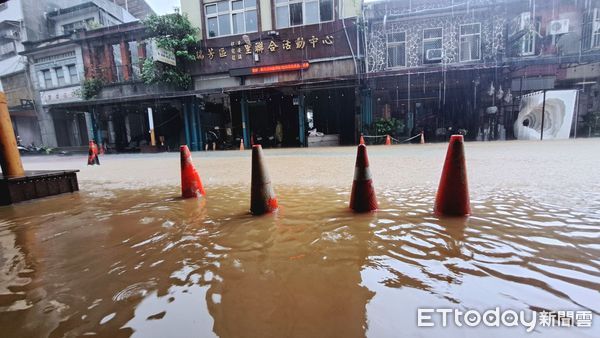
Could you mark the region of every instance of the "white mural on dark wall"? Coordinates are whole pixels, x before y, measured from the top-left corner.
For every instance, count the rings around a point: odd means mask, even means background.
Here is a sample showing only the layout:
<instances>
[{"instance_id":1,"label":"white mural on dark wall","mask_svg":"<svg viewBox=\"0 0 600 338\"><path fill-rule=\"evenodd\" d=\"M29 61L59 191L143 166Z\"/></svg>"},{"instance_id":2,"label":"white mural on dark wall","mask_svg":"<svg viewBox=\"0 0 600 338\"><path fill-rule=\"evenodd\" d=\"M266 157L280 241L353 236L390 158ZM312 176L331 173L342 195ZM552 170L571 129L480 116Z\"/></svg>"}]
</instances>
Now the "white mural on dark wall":
<instances>
[{"instance_id":1,"label":"white mural on dark wall","mask_svg":"<svg viewBox=\"0 0 600 338\"><path fill-rule=\"evenodd\" d=\"M382 22L371 25L371 31L368 35L367 50L367 72L374 72L382 71L390 67L388 60L388 48L394 44L388 42L393 33L404 33L405 53L405 62L397 67L417 67L424 64L423 46L424 32L428 33L441 29L442 43L442 51L439 62L446 65L459 63L459 50L461 26L473 24L479 31L480 36L481 52L478 59L488 63L495 63L499 55L504 49L504 35L506 20L504 15L489 15L477 17L471 14L464 14L424 19L420 18L413 21L388 21L384 27Z\"/></svg>"}]
</instances>

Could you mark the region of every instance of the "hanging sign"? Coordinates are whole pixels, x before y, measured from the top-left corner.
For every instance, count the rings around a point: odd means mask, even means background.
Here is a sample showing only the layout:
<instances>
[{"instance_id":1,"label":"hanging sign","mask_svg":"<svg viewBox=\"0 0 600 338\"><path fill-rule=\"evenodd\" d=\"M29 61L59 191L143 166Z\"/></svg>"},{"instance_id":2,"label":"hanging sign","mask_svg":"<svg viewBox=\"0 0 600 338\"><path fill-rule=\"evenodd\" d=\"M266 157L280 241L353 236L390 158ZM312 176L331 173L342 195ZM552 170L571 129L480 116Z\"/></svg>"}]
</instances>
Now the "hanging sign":
<instances>
[{"instance_id":1,"label":"hanging sign","mask_svg":"<svg viewBox=\"0 0 600 338\"><path fill-rule=\"evenodd\" d=\"M175 55L172 51L164 49L159 47L154 39L152 39L152 57L154 61L157 61L165 63L171 65L176 66L176 59Z\"/></svg>"}]
</instances>

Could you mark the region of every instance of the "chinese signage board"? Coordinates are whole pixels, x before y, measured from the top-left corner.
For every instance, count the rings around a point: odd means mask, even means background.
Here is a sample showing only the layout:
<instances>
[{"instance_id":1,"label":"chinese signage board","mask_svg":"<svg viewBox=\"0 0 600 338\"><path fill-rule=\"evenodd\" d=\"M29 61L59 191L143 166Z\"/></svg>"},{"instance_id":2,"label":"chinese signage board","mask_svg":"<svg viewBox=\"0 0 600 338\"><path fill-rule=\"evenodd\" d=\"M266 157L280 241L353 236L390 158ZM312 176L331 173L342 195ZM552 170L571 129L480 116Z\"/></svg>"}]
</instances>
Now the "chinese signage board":
<instances>
[{"instance_id":1,"label":"chinese signage board","mask_svg":"<svg viewBox=\"0 0 600 338\"><path fill-rule=\"evenodd\" d=\"M304 70L309 68L309 63L305 61L305 62L292 63L276 65L259 66L255 67L248 68L232 69L229 72L231 76L242 76L263 74L272 73L284 72L291 71Z\"/></svg>"},{"instance_id":2,"label":"chinese signage board","mask_svg":"<svg viewBox=\"0 0 600 338\"><path fill-rule=\"evenodd\" d=\"M78 93L80 86L73 86L71 87L61 88L50 90L40 92L42 105L48 105L62 103L81 101L82 100Z\"/></svg>"},{"instance_id":3,"label":"chinese signage board","mask_svg":"<svg viewBox=\"0 0 600 338\"><path fill-rule=\"evenodd\" d=\"M207 59L211 61L222 59L229 59L232 61L238 61L243 59L246 55L251 56L255 54L268 54L289 52L293 50L315 49L321 46L334 46L334 36L330 35L319 37L313 35L306 38L300 36L295 39L284 39L280 42L273 39L257 41L249 44L242 41L232 41L229 48L222 47L217 49L212 47L204 50L200 50L197 54L197 59L202 60Z\"/></svg>"},{"instance_id":4,"label":"chinese signage board","mask_svg":"<svg viewBox=\"0 0 600 338\"><path fill-rule=\"evenodd\" d=\"M156 42L153 38L151 41L152 45L152 57L154 61L157 61L165 63L174 66L176 66L176 59L175 54L171 51L158 47Z\"/></svg>"},{"instance_id":5,"label":"chinese signage board","mask_svg":"<svg viewBox=\"0 0 600 338\"><path fill-rule=\"evenodd\" d=\"M356 50L356 25L348 25L346 32L342 24L338 21L319 25L312 25L306 26L301 29L283 29L273 32L266 33L262 32L247 34L247 38L240 36L229 36L210 38L203 40L201 49L196 52L197 62L193 63L192 75L203 74L228 73L231 75L241 69L253 69L257 67L264 67L276 65L301 64L305 62L323 62L345 58L351 59L353 55L353 49ZM266 73L256 68L257 74ZM271 72L275 74L280 71Z\"/></svg>"}]
</instances>

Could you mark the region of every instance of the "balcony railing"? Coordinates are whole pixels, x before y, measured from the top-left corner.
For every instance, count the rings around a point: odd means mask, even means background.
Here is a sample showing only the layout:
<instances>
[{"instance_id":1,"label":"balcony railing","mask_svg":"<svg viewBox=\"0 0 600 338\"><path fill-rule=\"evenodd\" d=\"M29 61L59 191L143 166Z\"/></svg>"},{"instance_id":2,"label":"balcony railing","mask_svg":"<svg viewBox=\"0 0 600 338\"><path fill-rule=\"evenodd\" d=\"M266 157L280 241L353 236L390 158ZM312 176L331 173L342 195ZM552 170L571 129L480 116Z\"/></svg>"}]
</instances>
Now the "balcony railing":
<instances>
[{"instance_id":1,"label":"balcony railing","mask_svg":"<svg viewBox=\"0 0 600 338\"><path fill-rule=\"evenodd\" d=\"M98 67L94 68L91 75L95 78L99 78L103 80L105 84L118 83L123 83L130 82L141 81L141 65L117 65L112 67Z\"/></svg>"}]
</instances>

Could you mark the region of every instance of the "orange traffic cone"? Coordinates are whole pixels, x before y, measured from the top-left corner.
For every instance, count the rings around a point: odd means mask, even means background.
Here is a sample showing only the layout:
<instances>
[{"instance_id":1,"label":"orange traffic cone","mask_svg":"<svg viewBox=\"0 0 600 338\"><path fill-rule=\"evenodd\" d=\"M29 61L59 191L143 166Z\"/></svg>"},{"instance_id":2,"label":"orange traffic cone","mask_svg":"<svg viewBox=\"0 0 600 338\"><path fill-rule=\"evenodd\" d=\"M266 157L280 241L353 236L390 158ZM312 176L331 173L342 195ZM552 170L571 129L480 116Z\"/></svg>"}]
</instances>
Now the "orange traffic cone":
<instances>
[{"instance_id":1,"label":"orange traffic cone","mask_svg":"<svg viewBox=\"0 0 600 338\"><path fill-rule=\"evenodd\" d=\"M245 150L244 143L243 139L240 139L240 145L239 150L241 151Z\"/></svg>"},{"instance_id":2,"label":"orange traffic cone","mask_svg":"<svg viewBox=\"0 0 600 338\"><path fill-rule=\"evenodd\" d=\"M88 165L100 165L98 154L98 149L94 141L89 141L88 160Z\"/></svg>"},{"instance_id":3,"label":"orange traffic cone","mask_svg":"<svg viewBox=\"0 0 600 338\"><path fill-rule=\"evenodd\" d=\"M197 198L206 195L199 175L192 162L191 154L187 145L181 145L180 148L181 176L182 198Z\"/></svg>"},{"instance_id":4,"label":"orange traffic cone","mask_svg":"<svg viewBox=\"0 0 600 338\"><path fill-rule=\"evenodd\" d=\"M359 144L360 144L364 145L365 143L365 141L363 136L362 133L360 137Z\"/></svg>"},{"instance_id":5,"label":"orange traffic cone","mask_svg":"<svg viewBox=\"0 0 600 338\"><path fill-rule=\"evenodd\" d=\"M436 196L434 211L439 215L464 216L471 213L466 170L466 163L464 154L463 135L452 135L450 140L440 182Z\"/></svg>"},{"instance_id":6,"label":"orange traffic cone","mask_svg":"<svg viewBox=\"0 0 600 338\"><path fill-rule=\"evenodd\" d=\"M391 145L391 138L388 134L386 137L385 145Z\"/></svg>"},{"instance_id":7,"label":"orange traffic cone","mask_svg":"<svg viewBox=\"0 0 600 338\"><path fill-rule=\"evenodd\" d=\"M278 208L278 204L267 169L263 162L263 154L261 145L253 145L252 150L252 166L251 189L251 205L250 210L253 215L260 215L274 211Z\"/></svg>"},{"instance_id":8,"label":"orange traffic cone","mask_svg":"<svg viewBox=\"0 0 600 338\"><path fill-rule=\"evenodd\" d=\"M369 167L369 162L366 147L364 144L358 146L354 177L351 194L350 203L350 208L357 212L366 212L376 210L378 206L373 185L372 178Z\"/></svg>"},{"instance_id":9,"label":"orange traffic cone","mask_svg":"<svg viewBox=\"0 0 600 338\"><path fill-rule=\"evenodd\" d=\"M420 138L420 144L425 144L424 132L421 132L420 135L421 135Z\"/></svg>"}]
</instances>

